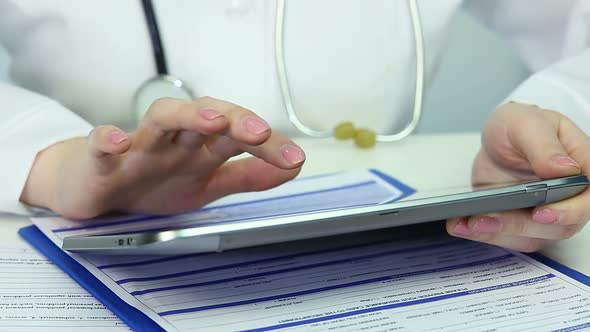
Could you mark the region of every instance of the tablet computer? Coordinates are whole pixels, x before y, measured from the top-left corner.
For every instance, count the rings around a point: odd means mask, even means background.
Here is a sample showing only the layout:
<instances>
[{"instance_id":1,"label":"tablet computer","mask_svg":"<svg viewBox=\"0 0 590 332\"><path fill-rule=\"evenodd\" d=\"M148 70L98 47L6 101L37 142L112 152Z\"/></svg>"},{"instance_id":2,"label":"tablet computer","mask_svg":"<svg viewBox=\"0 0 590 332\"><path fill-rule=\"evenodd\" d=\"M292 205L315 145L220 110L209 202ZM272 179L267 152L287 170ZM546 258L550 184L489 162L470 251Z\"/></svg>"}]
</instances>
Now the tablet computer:
<instances>
[{"instance_id":1,"label":"tablet computer","mask_svg":"<svg viewBox=\"0 0 590 332\"><path fill-rule=\"evenodd\" d=\"M588 185L588 179L585 175L574 176L501 186L474 188L465 190L453 189L434 192L419 192L404 200L388 203L324 210L312 212L263 217L218 224L213 223L194 226L151 231L135 231L126 233L77 236L68 236L63 238L62 249L75 252L83 252L105 254L171 254L213 252L280 242L386 228L500 211L533 207L569 198L583 191Z\"/></svg>"}]
</instances>

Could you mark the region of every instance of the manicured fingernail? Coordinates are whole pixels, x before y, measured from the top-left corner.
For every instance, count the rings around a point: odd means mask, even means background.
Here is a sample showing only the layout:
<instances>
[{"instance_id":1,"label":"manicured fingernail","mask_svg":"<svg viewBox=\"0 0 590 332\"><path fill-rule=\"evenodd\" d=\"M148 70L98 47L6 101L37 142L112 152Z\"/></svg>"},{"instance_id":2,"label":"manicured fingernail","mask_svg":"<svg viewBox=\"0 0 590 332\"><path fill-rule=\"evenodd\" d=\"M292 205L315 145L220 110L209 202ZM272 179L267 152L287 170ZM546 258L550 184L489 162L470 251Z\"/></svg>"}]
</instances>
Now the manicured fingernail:
<instances>
[{"instance_id":1,"label":"manicured fingernail","mask_svg":"<svg viewBox=\"0 0 590 332\"><path fill-rule=\"evenodd\" d=\"M110 134L110 141L115 144L118 144L128 139L128 135L124 133L119 131L115 131Z\"/></svg>"},{"instance_id":2,"label":"manicured fingernail","mask_svg":"<svg viewBox=\"0 0 590 332\"><path fill-rule=\"evenodd\" d=\"M567 166L574 167L579 169L581 168L579 164L574 160L571 158L567 156L560 156L562 155L553 157L554 161L563 166Z\"/></svg>"},{"instance_id":3,"label":"manicured fingernail","mask_svg":"<svg viewBox=\"0 0 590 332\"><path fill-rule=\"evenodd\" d=\"M200 115L204 118L208 120L212 120L222 116L224 115L220 112L214 109L210 108L204 108L199 110Z\"/></svg>"},{"instance_id":4,"label":"manicured fingernail","mask_svg":"<svg viewBox=\"0 0 590 332\"><path fill-rule=\"evenodd\" d=\"M467 221L464 219L457 223L453 230L453 233L462 236L469 236L474 235L468 227Z\"/></svg>"},{"instance_id":5,"label":"manicured fingernail","mask_svg":"<svg viewBox=\"0 0 590 332\"><path fill-rule=\"evenodd\" d=\"M475 233L498 233L501 229L502 226L498 219L491 217L487 216L483 216L485 217L478 218L472 228Z\"/></svg>"},{"instance_id":6,"label":"manicured fingernail","mask_svg":"<svg viewBox=\"0 0 590 332\"><path fill-rule=\"evenodd\" d=\"M544 208L546 209L541 209L534 212L532 218L536 221L540 223L547 224L554 223L558 222L561 214L557 211L550 209L548 209Z\"/></svg>"},{"instance_id":7,"label":"manicured fingernail","mask_svg":"<svg viewBox=\"0 0 590 332\"><path fill-rule=\"evenodd\" d=\"M293 145L286 145L281 148L281 153L284 159L291 164L298 164L304 161L305 159L305 153L300 148Z\"/></svg>"},{"instance_id":8,"label":"manicured fingernail","mask_svg":"<svg viewBox=\"0 0 590 332\"><path fill-rule=\"evenodd\" d=\"M251 117L244 118L244 125L249 132L253 134L258 135L270 129L270 127L267 123L260 119L255 117Z\"/></svg>"}]
</instances>

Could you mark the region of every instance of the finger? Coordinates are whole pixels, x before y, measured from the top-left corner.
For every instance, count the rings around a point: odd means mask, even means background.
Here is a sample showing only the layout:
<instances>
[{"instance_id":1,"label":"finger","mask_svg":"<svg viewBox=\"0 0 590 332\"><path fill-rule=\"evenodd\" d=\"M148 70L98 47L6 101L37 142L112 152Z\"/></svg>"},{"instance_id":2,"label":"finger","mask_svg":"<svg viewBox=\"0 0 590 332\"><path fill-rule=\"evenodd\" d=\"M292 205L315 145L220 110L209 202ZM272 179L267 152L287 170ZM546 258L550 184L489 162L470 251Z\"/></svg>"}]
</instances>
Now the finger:
<instances>
[{"instance_id":1,"label":"finger","mask_svg":"<svg viewBox=\"0 0 590 332\"><path fill-rule=\"evenodd\" d=\"M200 133L193 132L185 130L181 130L183 131L178 132L176 136L174 137L173 142L174 143L185 148L189 150L195 150L203 145L203 144L208 137Z\"/></svg>"},{"instance_id":2,"label":"finger","mask_svg":"<svg viewBox=\"0 0 590 332\"><path fill-rule=\"evenodd\" d=\"M467 221L469 229L472 233L477 234L493 236L498 235L504 235L525 237L538 238L552 240L561 240L569 238L575 234L578 230L577 225L540 224L532 220L529 209L524 209L520 210L515 210L481 216L471 216Z\"/></svg>"},{"instance_id":3,"label":"finger","mask_svg":"<svg viewBox=\"0 0 590 332\"><path fill-rule=\"evenodd\" d=\"M471 232L468 225L467 218L460 218L447 221L447 231L450 235L475 241L489 244L513 250L524 252L534 252L539 250L552 241L551 240L528 237L514 236L503 234L498 234L494 236L486 234L483 235Z\"/></svg>"},{"instance_id":4,"label":"finger","mask_svg":"<svg viewBox=\"0 0 590 332\"><path fill-rule=\"evenodd\" d=\"M263 144L256 146L252 146L241 144L241 149L246 152L251 154L277 167L284 169L294 169L300 167L304 162L306 158L304 151L295 143L283 134L277 132L273 132L270 138Z\"/></svg>"},{"instance_id":5,"label":"finger","mask_svg":"<svg viewBox=\"0 0 590 332\"><path fill-rule=\"evenodd\" d=\"M252 145L260 145L270 137L271 129L269 125L254 113L240 106L220 100L208 97L203 97L191 102L173 99L162 99L155 102L146 113L145 121L153 131L149 134L155 138L147 146L157 147L158 143L167 142L166 133L176 130L182 130L193 132L198 132L210 136L214 134L223 134L241 143ZM191 123L190 117L186 115L191 113L197 108L201 116L199 121ZM203 143L204 139L200 141L194 136L189 140L191 147ZM225 120L221 121L222 116ZM224 126L220 126L223 122Z\"/></svg>"},{"instance_id":6,"label":"finger","mask_svg":"<svg viewBox=\"0 0 590 332\"><path fill-rule=\"evenodd\" d=\"M481 216L452 219L447 222L447 230L450 235L485 243L492 244L521 251L532 251L537 250L536 246L547 242L568 239L579 231L584 225L563 226L561 225L540 225L530 220L525 219L527 215L525 211L510 211L504 220L500 215L494 217L488 216ZM511 243L515 238L525 243ZM532 242L527 239L534 239Z\"/></svg>"},{"instance_id":7,"label":"finger","mask_svg":"<svg viewBox=\"0 0 590 332\"><path fill-rule=\"evenodd\" d=\"M517 237L505 235L501 235L489 241L485 240L475 240L477 241L513 250L521 252L530 253L535 252L540 250L553 241L543 239L524 237Z\"/></svg>"},{"instance_id":8,"label":"finger","mask_svg":"<svg viewBox=\"0 0 590 332\"><path fill-rule=\"evenodd\" d=\"M279 167L286 168L296 167L298 165L285 165L285 161L279 161L272 155L278 153L275 151L271 151L278 141L287 142L291 141L279 133L273 133L268 124L251 111L233 104L213 100L207 105L213 105L207 107L214 107L222 109L227 118L230 123L227 130L223 135L214 137L209 140L206 145L209 152L208 158L198 158L197 164L203 164L206 159L209 160L209 167L217 167L230 158L244 152L248 152L265 160Z\"/></svg>"},{"instance_id":9,"label":"finger","mask_svg":"<svg viewBox=\"0 0 590 332\"><path fill-rule=\"evenodd\" d=\"M551 178L579 174L581 170L580 166L569 154L563 145L558 134L560 131L560 120L562 116L554 112L539 109L534 112L544 112L542 116L533 117L529 116L528 112L521 112L515 113L514 118L509 124L507 133L510 141L515 148L522 154L536 175L541 178ZM523 165L523 170L529 166Z\"/></svg>"},{"instance_id":10,"label":"finger","mask_svg":"<svg viewBox=\"0 0 590 332\"><path fill-rule=\"evenodd\" d=\"M271 128L265 121L252 112L249 111L240 107L236 107L227 113L230 122L229 131L226 135L241 143L251 145L258 145L264 143L271 135Z\"/></svg>"},{"instance_id":11,"label":"finger","mask_svg":"<svg viewBox=\"0 0 590 332\"><path fill-rule=\"evenodd\" d=\"M561 201L537 207L532 213L532 218L536 221L543 224L552 223L556 223L564 225L570 225L579 224L590 220L590 189L586 189L585 191L571 198ZM560 136L569 154L580 166L584 174L590 175L590 140L587 135L568 119L564 117L560 123Z\"/></svg>"},{"instance_id":12,"label":"finger","mask_svg":"<svg viewBox=\"0 0 590 332\"><path fill-rule=\"evenodd\" d=\"M222 134L229 137L237 142L249 145L259 145L265 142L271 136L272 130L268 123L253 112L243 107L217 99L206 97L202 101L208 107L217 109L225 115L229 121L229 125L226 132Z\"/></svg>"},{"instance_id":13,"label":"finger","mask_svg":"<svg viewBox=\"0 0 590 332\"><path fill-rule=\"evenodd\" d=\"M259 158L272 165L284 169L294 169L300 167L304 162L306 158L304 151L300 147L287 137L277 132L272 132L269 138L262 144L254 146L249 144L241 143L227 137L220 137L208 142L207 146L210 152L217 157L212 157L217 159L217 163L220 164L229 158L243 152L246 152L254 156Z\"/></svg>"},{"instance_id":14,"label":"finger","mask_svg":"<svg viewBox=\"0 0 590 332\"><path fill-rule=\"evenodd\" d=\"M229 123L223 112L208 106L207 99L203 100L189 101L171 98L162 98L155 101L150 107L141 122L136 135L141 148L148 150L156 150L172 144L179 131L188 131L199 135L193 135L190 141L192 145L202 144L207 138L200 135L209 136L222 133L226 130Z\"/></svg>"},{"instance_id":15,"label":"finger","mask_svg":"<svg viewBox=\"0 0 590 332\"><path fill-rule=\"evenodd\" d=\"M296 177L299 173L301 168L286 170L278 168L262 160L254 157L232 161L225 164L216 170L212 176L206 190L207 194L204 204L230 194L242 192L259 191L272 188L284 183Z\"/></svg>"},{"instance_id":16,"label":"finger","mask_svg":"<svg viewBox=\"0 0 590 332\"><path fill-rule=\"evenodd\" d=\"M93 164L99 173L107 173L117 165L120 155L128 151L131 145L131 140L128 134L114 126L107 125L105 126L98 126L91 131L88 137L88 150L89 154L94 160Z\"/></svg>"},{"instance_id":17,"label":"finger","mask_svg":"<svg viewBox=\"0 0 590 332\"><path fill-rule=\"evenodd\" d=\"M538 180L538 177L534 175L531 171L516 170L502 165L491 159L490 154L483 150L480 150L476 156L472 168L472 183L475 185L488 185L502 183L513 183L517 182Z\"/></svg>"},{"instance_id":18,"label":"finger","mask_svg":"<svg viewBox=\"0 0 590 332\"><path fill-rule=\"evenodd\" d=\"M127 151L131 145L131 141L128 134L114 126L106 125L104 126L98 126L91 131L88 137L88 144L89 152L93 157L102 158L112 155L118 155Z\"/></svg>"},{"instance_id":19,"label":"finger","mask_svg":"<svg viewBox=\"0 0 590 332\"><path fill-rule=\"evenodd\" d=\"M230 158L240 154L244 152L238 142L227 136L217 136L207 141L206 146L209 153L208 157L206 158L212 162L212 167L218 167ZM203 162L203 158L199 158L196 162L201 164Z\"/></svg>"}]
</instances>

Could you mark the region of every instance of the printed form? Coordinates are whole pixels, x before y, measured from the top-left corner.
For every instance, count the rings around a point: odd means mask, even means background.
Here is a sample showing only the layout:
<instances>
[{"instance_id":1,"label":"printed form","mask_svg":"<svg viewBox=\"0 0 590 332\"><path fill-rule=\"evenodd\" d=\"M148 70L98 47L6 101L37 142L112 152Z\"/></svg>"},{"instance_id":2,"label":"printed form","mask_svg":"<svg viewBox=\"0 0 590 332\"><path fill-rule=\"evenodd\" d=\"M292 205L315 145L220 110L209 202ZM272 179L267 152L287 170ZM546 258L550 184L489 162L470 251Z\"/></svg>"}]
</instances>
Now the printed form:
<instances>
[{"instance_id":1,"label":"printed form","mask_svg":"<svg viewBox=\"0 0 590 332\"><path fill-rule=\"evenodd\" d=\"M130 329L109 310L49 260L25 243L16 242L11 244L5 243L0 244L0 331L78 331L82 328L86 331L130 331Z\"/></svg>"},{"instance_id":2,"label":"printed form","mask_svg":"<svg viewBox=\"0 0 590 332\"><path fill-rule=\"evenodd\" d=\"M299 331L474 331L573 331L590 328L590 288L583 284L525 255L488 245L452 238L444 234L410 236L394 229L383 231L295 242L216 253L172 256L106 256L69 254L124 300L144 313L167 330L192 331L278 330ZM272 193L258 193L254 196L230 197L200 211L170 218L152 218L144 217L76 222L53 218L36 219L35 224L58 246L64 236L163 228L215 222L239 222L236 206L244 213L265 215L284 212L276 210L283 198L314 210L326 202L345 206L356 204L374 204L403 196L404 191L381 180L372 172L360 174L339 174L313 179L300 179L295 187L284 186Z\"/></svg>"}]
</instances>

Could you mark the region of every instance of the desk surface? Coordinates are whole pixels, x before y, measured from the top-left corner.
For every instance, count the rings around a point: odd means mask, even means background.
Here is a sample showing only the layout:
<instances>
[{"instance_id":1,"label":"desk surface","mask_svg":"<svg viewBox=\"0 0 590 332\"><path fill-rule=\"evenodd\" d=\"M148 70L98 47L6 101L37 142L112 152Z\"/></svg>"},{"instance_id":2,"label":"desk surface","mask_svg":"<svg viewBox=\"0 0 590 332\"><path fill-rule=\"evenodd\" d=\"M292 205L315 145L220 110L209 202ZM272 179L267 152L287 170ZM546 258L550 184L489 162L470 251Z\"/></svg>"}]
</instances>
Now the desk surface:
<instances>
[{"instance_id":1,"label":"desk surface","mask_svg":"<svg viewBox=\"0 0 590 332\"><path fill-rule=\"evenodd\" d=\"M479 134L454 134L452 135L432 135L414 136L397 143L383 143L370 150L362 150L354 148L351 142L336 142L331 139L301 139L297 141L307 153L307 161L302 173L303 176L354 168L377 168L385 171L420 191L447 186L468 186L470 182L471 163L480 145ZM559 242L544 249L542 253L568 266L590 275L590 261L585 255L590 249L590 226L571 239ZM28 219L12 216L0 216L0 241L18 240L18 236L16 232L19 228L29 224Z\"/></svg>"}]
</instances>

